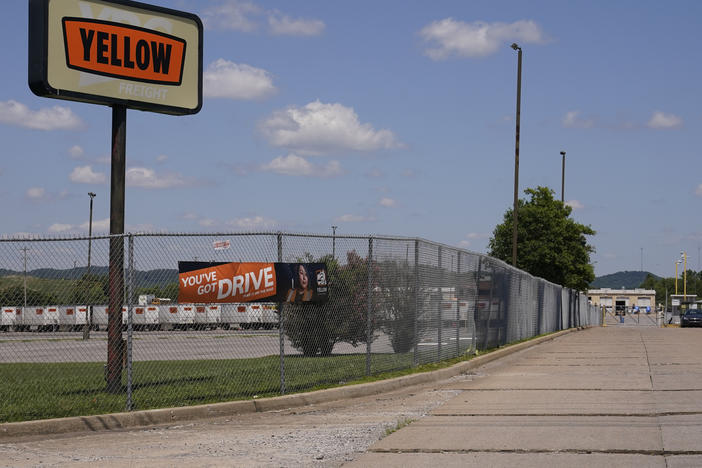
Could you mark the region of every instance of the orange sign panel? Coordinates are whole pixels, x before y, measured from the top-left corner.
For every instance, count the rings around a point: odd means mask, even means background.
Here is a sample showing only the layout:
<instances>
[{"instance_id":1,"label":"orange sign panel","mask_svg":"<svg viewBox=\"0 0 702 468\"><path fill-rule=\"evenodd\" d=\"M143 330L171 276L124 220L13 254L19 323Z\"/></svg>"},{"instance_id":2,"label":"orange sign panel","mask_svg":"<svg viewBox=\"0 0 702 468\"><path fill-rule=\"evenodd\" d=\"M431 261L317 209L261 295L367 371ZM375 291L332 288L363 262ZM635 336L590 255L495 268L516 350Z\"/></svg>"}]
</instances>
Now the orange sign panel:
<instances>
[{"instance_id":1,"label":"orange sign panel","mask_svg":"<svg viewBox=\"0 0 702 468\"><path fill-rule=\"evenodd\" d=\"M91 19L66 17L62 19L66 54L66 61L69 68L116 78L122 78L158 84L181 85L186 45L186 40L159 32L125 24Z\"/></svg>"},{"instance_id":2,"label":"orange sign panel","mask_svg":"<svg viewBox=\"0 0 702 468\"><path fill-rule=\"evenodd\" d=\"M179 292L178 301L182 303L210 303L233 302L248 302L276 295L277 285L274 263L230 263L194 270L179 274Z\"/></svg>"}]
</instances>

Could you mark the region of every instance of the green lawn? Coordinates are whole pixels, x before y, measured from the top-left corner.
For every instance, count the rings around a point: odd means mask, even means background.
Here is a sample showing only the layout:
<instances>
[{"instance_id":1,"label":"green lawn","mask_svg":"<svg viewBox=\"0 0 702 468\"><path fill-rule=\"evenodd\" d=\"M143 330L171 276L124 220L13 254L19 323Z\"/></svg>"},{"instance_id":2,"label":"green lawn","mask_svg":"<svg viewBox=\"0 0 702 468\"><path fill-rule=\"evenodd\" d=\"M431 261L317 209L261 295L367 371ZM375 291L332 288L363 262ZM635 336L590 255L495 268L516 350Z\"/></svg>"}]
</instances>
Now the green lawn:
<instances>
[{"instance_id":1,"label":"green lawn","mask_svg":"<svg viewBox=\"0 0 702 468\"><path fill-rule=\"evenodd\" d=\"M261 358L230 360L165 361L135 362L133 368L133 394L134 410L183 406L250 398L276 396L280 394L280 359L278 355ZM113 395L105 392L104 368L102 363L15 363L0 365L0 422L7 422L119 412L125 410L126 394ZM366 355L358 354L317 357L287 356L285 360L286 394L340 385L354 380L365 379ZM373 354L371 366L374 375L412 367L412 354ZM122 379L126 384L126 368Z\"/></svg>"}]
</instances>

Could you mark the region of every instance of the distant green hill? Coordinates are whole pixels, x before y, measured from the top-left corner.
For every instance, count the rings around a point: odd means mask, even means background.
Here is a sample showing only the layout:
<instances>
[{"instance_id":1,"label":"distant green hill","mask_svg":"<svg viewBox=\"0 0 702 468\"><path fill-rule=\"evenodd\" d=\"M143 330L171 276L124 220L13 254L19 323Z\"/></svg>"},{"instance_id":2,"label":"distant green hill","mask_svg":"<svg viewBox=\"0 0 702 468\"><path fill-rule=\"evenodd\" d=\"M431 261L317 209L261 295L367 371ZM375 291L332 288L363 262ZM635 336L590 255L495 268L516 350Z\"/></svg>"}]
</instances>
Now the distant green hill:
<instances>
[{"instance_id":1,"label":"distant green hill","mask_svg":"<svg viewBox=\"0 0 702 468\"><path fill-rule=\"evenodd\" d=\"M178 269L158 269L145 271L134 270L134 283L139 287L161 287L178 281ZM87 271L87 267L77 267L77 268L61 270L48 268L31 270L27 271L27 276L43 279L77 280L83 276ZM108 266L93 266L90 273L97 276L108 276ZM0 278L11 276L23 277L23 272L4 269L0 269Z\"/></svg>"},{"instance_id":2,"label":"distant green hill","mask_svg":"<svg viewBox=\"0 0 702 468\"><path fill-rule=\"evenodd\" d=\"M647 275L651 275L658 279L657 276L645 271L623 271L598 277L590 284L590 288L594 289L603 288L610 288L621 289L619 288L631 289L640 287Z\"/></svg>"}]
</instances>

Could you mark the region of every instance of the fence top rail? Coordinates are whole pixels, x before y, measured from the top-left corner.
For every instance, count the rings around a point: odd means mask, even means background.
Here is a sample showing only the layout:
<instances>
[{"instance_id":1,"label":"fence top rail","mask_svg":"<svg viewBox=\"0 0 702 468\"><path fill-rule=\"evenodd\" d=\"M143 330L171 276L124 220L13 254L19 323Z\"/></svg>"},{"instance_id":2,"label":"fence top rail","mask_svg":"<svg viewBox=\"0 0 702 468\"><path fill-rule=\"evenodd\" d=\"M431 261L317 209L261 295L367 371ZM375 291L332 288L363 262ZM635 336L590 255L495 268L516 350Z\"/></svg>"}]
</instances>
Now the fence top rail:
<instances>
[{"instance_id":1,"label":"fence top rail","mask_svg":"<svg viewBox=\"0 0 702 468\"><path fill-rule=\"evenodd\" d=\"M348 240L379 240L409 242L418 242L462 253L489 258L495 261L500 260L490 257L486 254L472 251L466 249L421 238L395 235L383 235L375 234L365 235L343 234L327 234L280 231L242 231L238 232L228 231L221 232L132 232L121 234L104 234L89 236L85 235L45 236L39 234L35 235L18 237L0 236L0 243L35 242L60 242L94 240L102 240L114 238L167 237L241 237L264 236L276 236L325 239Z\"/></svg>"},{"instance_id":2,"label":"fence top rail","mask_svg":"<svg viewBox=\"0 0 702 468\"><path fill-rule=\"evenodd\" d=\"M495 265L556 286L563 287L544 279L536 277L525 271L518 269L502 260L488 255L418 237L410 237L394 235L381 235L375 234L365 235L343 234L327 234L280 231L224 231L222 232L132 232L121 234L105 234L89 236L85 235L48 236L38 235L11 237L6 235L0 236L0 244L5 243L63 242L75 241L102 240L117 238L178 237L241 237L274 236L305 238L347 240L380 240L419 243L460 253L476 256L491 262Z\"/></svg>"}]
</instances>

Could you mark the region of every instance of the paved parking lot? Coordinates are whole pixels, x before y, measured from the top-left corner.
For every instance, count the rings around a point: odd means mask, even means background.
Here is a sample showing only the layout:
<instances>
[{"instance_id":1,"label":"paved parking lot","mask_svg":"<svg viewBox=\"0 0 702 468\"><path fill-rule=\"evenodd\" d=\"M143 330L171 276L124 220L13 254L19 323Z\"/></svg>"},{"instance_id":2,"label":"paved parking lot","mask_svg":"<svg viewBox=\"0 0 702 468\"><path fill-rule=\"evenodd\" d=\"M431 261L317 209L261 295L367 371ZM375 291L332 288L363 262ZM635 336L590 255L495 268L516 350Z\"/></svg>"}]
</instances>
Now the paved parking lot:
<instances>
[{"instance_id":1,"label":"paved parking lot","mask_svg":"<svg viewBox=\"0 0 702 468\"><path fill-rule=\"evenodd\" d=\"M190 331L161 331L133 332L133 359L137 361L160 360L231 359L253 358L280 354L280 342L277 330L248 331L234 330L212 330ZM46 333L30 332L28 333L0 333L0 363L15 362L106 362L107 344L107 333L103 332L91 332L89 340L82 340L82 333L68 332ZM372 352L383 353L393 352L387 335L379 333L372 345ZM333 353L366 353L365 343L354 346L347 343L337 343ZM456 331L445 329L442 339L442 347L452 349L456 348ZM420 345L421 352L430 352L437 347L437 342L434 334L428 333L426 338ZM461 329L459 344L462 348L469 347L471 338L465 329ZM299 353L292 346L289 340L285 339L284 347L287 355ZM127 339L126 331L122 338Z\"/></svg>"}]
</instances>

